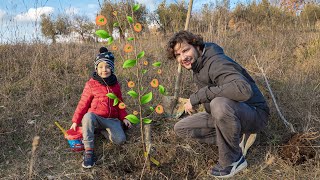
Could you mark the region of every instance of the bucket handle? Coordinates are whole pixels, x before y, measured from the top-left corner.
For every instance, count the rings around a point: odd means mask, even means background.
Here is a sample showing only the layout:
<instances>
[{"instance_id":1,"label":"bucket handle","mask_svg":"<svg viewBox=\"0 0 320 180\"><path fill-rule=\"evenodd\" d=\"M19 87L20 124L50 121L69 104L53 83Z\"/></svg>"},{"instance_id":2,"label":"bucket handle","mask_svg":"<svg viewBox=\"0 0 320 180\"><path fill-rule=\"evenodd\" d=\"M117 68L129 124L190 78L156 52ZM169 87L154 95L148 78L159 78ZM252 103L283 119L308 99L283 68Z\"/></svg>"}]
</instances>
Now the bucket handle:
<instances>
[{"instance_id":1,"label":"bucket handle","mask_svg":"<svg viewBox=\"0 0 320 180\"><path fill-rule=\"evenodd\" d=\"M60 126L60 125L56 120L55 123L56 125L62 132L66 137L68 135L64 128Z\"/></svg>"}]
</instances>

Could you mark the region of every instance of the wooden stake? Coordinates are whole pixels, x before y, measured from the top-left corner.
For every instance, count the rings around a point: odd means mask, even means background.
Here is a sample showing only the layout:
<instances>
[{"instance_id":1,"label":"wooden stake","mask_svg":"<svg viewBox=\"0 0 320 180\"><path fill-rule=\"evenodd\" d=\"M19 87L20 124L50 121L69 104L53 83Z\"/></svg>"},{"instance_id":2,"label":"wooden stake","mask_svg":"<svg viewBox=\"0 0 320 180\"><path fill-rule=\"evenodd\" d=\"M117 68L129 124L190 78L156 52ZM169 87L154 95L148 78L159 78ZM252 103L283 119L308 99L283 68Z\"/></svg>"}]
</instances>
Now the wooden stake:
<instances>
[{"instance_id":1,"label":"wooden stake","mask_svg":"<svg viewBox=\"0 0 320 180\"><path fill-rule=\"evenodd\" d=\"M144 143L145 147L144 150L145 150L144 154L145 160L143 168L140 176L140 180L141 180L144 174L145 169L147 169L147 171L150 171L151 167L150 158L150 153L149 155L151 148L152 144L151 143L151 128L150 124L146 124L142 127L144 127Z\"/></svg>"},{"instance_id":2,"label":"wooden stake","mask_svg":"<svg viewBox=\"0 0 320 180\"><path fill-rule=\"evenodd\" d=\"M174 96L173 100L171 104L171 114L173 114L174 109L177 104L178 100L178 95L180 87L181 76L182 72L182 68L179 62L178 67L178 73L176 81L175 80ZM189 23L190 21L192 8L193 2L193 0L190 0L189 2L187 16L184 30L188 30Z\"/></svg>"}]
</instances>

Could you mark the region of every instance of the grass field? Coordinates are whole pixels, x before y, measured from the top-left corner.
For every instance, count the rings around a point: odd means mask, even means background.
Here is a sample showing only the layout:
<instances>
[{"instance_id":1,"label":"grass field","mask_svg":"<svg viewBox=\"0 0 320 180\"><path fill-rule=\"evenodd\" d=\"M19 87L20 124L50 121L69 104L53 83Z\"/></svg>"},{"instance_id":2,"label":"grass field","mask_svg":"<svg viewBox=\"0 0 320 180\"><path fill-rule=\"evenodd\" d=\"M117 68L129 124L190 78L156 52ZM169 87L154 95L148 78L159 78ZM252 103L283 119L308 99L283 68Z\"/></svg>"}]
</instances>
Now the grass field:
<instances>
[{"instance_id":1,"label":"grass field","mask_svg":"<svg viewBox=\"0 0 320 180\"><path fill-rule=\"evenodd\" d=\"M138 125L127 132L128 136L128 142L120 147L112 144L98 135L96 142L97 166L89 170L84 170L81 166L82 154L71 152L66 141L53 121L58 121L63 127L69 128L71 124L71 118L78 102L85 83L88 79L93 68L93 60L100 46L98 43L92 44L58 44L52 45L35 43L31 44L18 43L13 45L0 45L0 78L1 82L0 91L0 179L27 179L31 160L32 139L36 135L40 136L40 143L33 159L35 163L32 173L33 179L140 179L144 161L140 136ZM278 31L266 29L258 29L253 31L228 32L223 36L218 38L204 32L204 40L216 42L224 48L226 54L244 66L254 78L265 96L271 108L271 115L268 126L264 131L258 134L258 139L249 152L247 158L249 167L233 179L320 179L319 147L320 113L320 50L320 36L319 31L293 29L285 31ZM173 133L173 127L177 119L156 116L152 125L152 138L154 149L152 156L160 162L160 167L152 166L150 171L145 172L142 179L211 179L205 172L217 162L217 147L179 138ZM168 36L144 34L141 38L140 48L145 50L147 61L162 61L162 75L158 80L168 88L169 95L173 95L176 68L176 63L166 59L165 52L165 46ZM275 108L263 77L255 62L254 55L257 59L259 64L265 71L271 87L282 113L300 135L298 139L290 141L291 146L287 146L292 133L283 124ZM183 70L180 96L186 98L196 89L192 81L190 72ZM116 71L124 93L129 89L126 85L131 77L127 70L122 70L123 60L116 60ZM128 108L129 113L134 110L134 104L128 95L124 95ZM147 86L152 78L152 74L144 79L143 83ZM286 149L289 149L289 159L285 158ZM116 51L114 56L119 57L121 52Z\"/></svg>"}]
</instances>

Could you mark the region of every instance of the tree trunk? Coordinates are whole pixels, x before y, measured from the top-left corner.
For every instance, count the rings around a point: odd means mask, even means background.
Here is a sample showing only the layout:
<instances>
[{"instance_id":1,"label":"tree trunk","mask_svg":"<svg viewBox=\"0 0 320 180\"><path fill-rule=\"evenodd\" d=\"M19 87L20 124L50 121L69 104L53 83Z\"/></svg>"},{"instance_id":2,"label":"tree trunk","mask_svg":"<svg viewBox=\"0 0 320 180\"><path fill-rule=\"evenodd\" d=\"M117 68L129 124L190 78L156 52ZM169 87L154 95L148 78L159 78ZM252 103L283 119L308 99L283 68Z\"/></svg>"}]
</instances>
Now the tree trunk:
<instances>
[{"instance_id":1,"label":"tree trunk","mask_svg":"<svg viewBox=\"0 0 320 180\"><path fill-rule=\"evenodd\" d=\"M56 35L54 35L50 38L52 39L52 44L55 44L56 42Z\"/></svg>"}]
</instances>

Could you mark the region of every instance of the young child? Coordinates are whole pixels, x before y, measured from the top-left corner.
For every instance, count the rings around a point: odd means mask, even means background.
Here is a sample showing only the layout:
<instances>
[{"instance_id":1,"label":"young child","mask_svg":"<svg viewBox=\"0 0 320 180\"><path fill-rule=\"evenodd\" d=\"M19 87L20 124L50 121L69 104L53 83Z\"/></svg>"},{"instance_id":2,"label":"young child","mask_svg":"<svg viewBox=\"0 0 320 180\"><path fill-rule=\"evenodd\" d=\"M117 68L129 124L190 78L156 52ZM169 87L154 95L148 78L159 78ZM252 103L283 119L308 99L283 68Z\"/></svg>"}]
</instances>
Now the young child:
<instances>
[{"instance_id":1,"label":"young child","mask_svg":"<svg viewBox=\"0 0 320 180\"><path fill-rule=\"evenodd\" d=\"M90 168L95 165L94 156L94 133L95 129L104 129L100 132L105 135L108 133L110 141L116 144L120 144L127 140L122 126L121 121L129 128L133 125L124 117L128 114L124 109L120 109L117 105L113 107L113 99L107 98L106 93L114 93L120 100L122 103L122 96L120 86L114 73L114 56L107 48L101 47L98 55L95 60L94 64L95 70L92 76L86 84L72 119L73 123L70 128L76 130L77 126L82 122L83 141L85 149L84 158L82 165L85 168Z\"/></svg>"}]
</instances>

